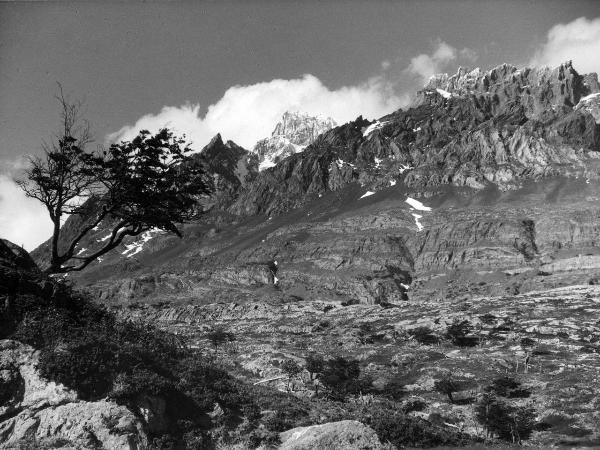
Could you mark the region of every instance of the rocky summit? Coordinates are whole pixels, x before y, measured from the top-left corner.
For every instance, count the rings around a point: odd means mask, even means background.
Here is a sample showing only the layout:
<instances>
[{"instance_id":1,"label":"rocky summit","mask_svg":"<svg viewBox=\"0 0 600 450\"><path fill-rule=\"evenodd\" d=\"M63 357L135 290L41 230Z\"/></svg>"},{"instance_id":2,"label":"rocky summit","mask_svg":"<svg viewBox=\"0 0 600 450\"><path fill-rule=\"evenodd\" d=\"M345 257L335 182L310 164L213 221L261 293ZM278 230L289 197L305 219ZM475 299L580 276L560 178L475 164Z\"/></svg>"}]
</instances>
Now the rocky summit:
<instances>
[{"instance_id":1,"label":"rocky summit","mask_svg":"<svg viewBox=\"0 0 600 450\"><path fill-rule=\"evenodd\" d=\"M511 411L534 409L529 443L543 449L555 445L599 445L600 433L596 388L600 354L598 342L600 255L600 85L596 74L581 74L568 62L554 68L519 68L506 64L487 70L461 68L453 75L435 75L416 96L412 105L371 121L362 117L341 125L287 112L271 136L249 151L217 136L193 161L208 168L214 190L207 198L199 198L197 219L183 226L183 239L155 230L124 241L122 247L68 278L127 319L148 320L189 339L198 349L210 346L206 335L217 328L236 335L236 342L220 352L223 363L244 380L294 392L297 397L313 397L315 380L308 369L289 380L282 364L289 359L305 365L309 353L357 359L375 393L353 398L368 405L374 395L386 395L400 382L403 406L411 417L478 439L479 445L497 434L484 432L475 404L494 390L500 376L522 385ZM382 445L369 429L341 422L333 427L290 430L282 435L282 448L312 448L303 442L330 442L333 431L346 427L375 449ZM94 249L112 230L109 219L91 232L78 248L81 253ZM73 233L95 214L92 203L88 215L70 218L63 228ZM46 244L32 253L38 264L45 265ZM381 439L381 428L365 422L375 430Z\"/></svg>"},{"instance_id":2,"label":"rocky summit","mask_svg":"<svg viewBox=\"0 0 600 450\"><path fill-rule=\"evenodd\" d=\"M302 151L309 145L313 143L320 134L333 128L337 125L332 118L325 119L298 112L285 112L282 117L281 121L277 123L270 137L261 140L257 142L253 150L259 157L260 170L275 166L280 161L289 156Z\"/></svg>"}]
</instances>

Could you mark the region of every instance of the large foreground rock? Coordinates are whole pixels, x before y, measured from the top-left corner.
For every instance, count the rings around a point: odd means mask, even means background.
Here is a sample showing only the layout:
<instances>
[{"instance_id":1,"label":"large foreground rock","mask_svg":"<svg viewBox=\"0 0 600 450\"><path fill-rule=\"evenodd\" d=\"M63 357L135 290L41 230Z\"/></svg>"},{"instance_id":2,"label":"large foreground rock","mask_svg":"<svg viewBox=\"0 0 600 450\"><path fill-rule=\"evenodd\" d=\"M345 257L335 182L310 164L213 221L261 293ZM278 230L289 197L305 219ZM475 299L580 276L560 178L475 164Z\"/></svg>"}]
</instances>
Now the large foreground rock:
<instances>
[{"instance_id":1,"label":"large foreground rock","mask_svg":"<svg viewBox=\"0 0 600 450\"><path fill-rule=\"evenodd\" d=\"M92 402L80 401L76 393L62 385L41 378L35 367L39 358L39 352L28 346L12 340L1 340L0 345L0 449L27 446L34 448L93 448L134 450L145 448L147 440L141 420L125 407L106 400Z\"/></svg>"},{"instance_id":2,"label":"large foreground rock","mask_svg":"<svg viewBox=\"0 0 600 450\"><path fill-rule=\"evenodd\" d=\"M312 426L295 428L281 433L281 438L282 444L279 450L311 450L315 449L326 450L336 450L340 449L351 450L372 450L384 448L378 438L374 430L358 421L348 420L343 421L335 422Z\"/></svg>"}]
</instances>

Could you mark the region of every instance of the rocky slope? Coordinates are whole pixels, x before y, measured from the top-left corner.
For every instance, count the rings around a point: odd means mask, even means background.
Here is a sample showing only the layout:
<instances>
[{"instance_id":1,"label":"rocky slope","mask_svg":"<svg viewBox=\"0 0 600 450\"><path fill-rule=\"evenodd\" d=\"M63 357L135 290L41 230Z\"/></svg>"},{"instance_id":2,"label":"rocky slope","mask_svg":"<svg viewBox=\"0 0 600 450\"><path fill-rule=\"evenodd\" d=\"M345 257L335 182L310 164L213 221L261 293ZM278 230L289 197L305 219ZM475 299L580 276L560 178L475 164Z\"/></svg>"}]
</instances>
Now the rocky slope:
<instances>
[{"instance_id":1,"label":"rocky slope","mask_svg":"<svg viewBox=\"0 0 600 450\"><path fill-rule=\"evenodd\" d=\"M276 125L270 137L261 140L257 142L253 150L258 156L261 170L274 166L280 161L293 154L303 151L305 147L313 143L318 136L328 130L333 128L337 125L333 119L329 118L325 119L318 117L314 117L298 112L285 112L282 117L281 121Z\"/></svg>"},{"instance_id":2,"label":"rocky slope","mask_svg":"<svg viewBox=\"0 0 600 450\"><path fill-rule=\"evenodd\" d=\"M519 404L533 407L540 426L530 439L528 446L539 449L557 448L594 448L600 443L600 431L598 427L600 350L599 345L600 290L597 286L573 285L515 295L489 296L448 296L441 300L432 296L391 308L360 304L344 306L318 300L280 304L263 301L250 304L226 303L175 307L167 306L129 308L127 314L133 317L142 317L189 338L200 348L208 348L205 331L219 327L238 337L233 345L220 350L220 360L241 365L238 369L251 381L284 390L287 384L281 368L282 361L293 359L302 363L308 355L320 354L326 358L339 355L360 360L362 369L381 394L390 393L395 382L401 385L403 405L420 404L410 415L447 424L475 436L484 437L484 432L475 417L474 405L492 380L501 377L511 377L519 381L529 393L515 400ZM467 344L453 343L445 336L449 326L466 320L471 328L467 336L473 341ZM314 381L305 370L295 378L292 388L298 396L311 396L314 390ZM452 401L435 389L435 382L449 376L459 385ZM369 395L357 400L369 403ZM419 338L419 331L429 339Z\"/></svg>"},{"instance_id":3,"label":"rocky slope","mask_svg":"<svg viewBox=\"0 0 600 450\"><path fill-rule=\"evenodd\" d=\"M146 425L143 420L127 408L109 400L83 401L75 391L41 376L38 367L40 352L30 346L14 340L0 340L0 448L103 448L132 450L143 448L147 445ZM6 328L5 316L11 314L23 296L36 297L52 291L54 284L45 281L41 273L27 253L8 241L0 240L0 323Z\"/></svg>"}]
</instances>

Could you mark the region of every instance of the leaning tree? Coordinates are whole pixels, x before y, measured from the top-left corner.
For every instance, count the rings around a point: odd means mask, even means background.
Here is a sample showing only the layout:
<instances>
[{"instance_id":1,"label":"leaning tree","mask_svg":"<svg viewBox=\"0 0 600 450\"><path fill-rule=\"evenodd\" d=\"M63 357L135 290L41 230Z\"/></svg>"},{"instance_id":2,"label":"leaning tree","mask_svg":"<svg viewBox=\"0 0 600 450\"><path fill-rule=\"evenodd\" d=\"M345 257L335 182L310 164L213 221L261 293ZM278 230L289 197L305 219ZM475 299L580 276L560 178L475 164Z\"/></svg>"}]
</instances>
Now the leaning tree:
<instances>
[{"instance_id":1,"label":"leaning tree","mask_svg":"<svg viewBox=\"0 0 600 450\"><path fill-rule=\"evenodd\" d=\"M89 124L82 118L82 104L68 101L61 88L57 98L61 106L61 129L59 135L49 143L43 143L43 156L32 157L24 178L17 182L27 195L38 200L46 206L53 225L53 232L50 242L50 260L46 273L62 273L81 270L98 258L120 245L127 236L135 236L153 229L160 229L181 236L180 225L193 217L197 195L209 193L209 186L202 165L187 163L190 150L183 140L165 128L154 135L143 129L133 140L113 144L107 149L99 149L94 152L87 151L86 146L92 142ZM110 235L86 252L76 252L77 247L90 232L102 224L110 227ZM61 226L67 216L78 216L82 218L80 227L74 232L65 233Z\"/></svg>"}]
</instances>

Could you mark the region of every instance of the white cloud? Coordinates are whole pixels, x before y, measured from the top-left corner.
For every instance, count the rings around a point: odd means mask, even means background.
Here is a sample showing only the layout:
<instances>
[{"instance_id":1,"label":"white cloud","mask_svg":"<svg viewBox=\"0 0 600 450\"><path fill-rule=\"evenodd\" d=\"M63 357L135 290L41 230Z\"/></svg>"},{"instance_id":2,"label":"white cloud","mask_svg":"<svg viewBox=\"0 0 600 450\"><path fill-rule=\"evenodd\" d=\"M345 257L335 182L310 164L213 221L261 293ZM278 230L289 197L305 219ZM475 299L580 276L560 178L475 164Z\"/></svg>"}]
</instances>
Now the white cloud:
<instances>
[{"instance_id":1,"label":"white cloud","mask_svg":"<svg viewBox=\"0 0 600 450\"><path fill-rule=\"evenodd\" d=\"M10 177L0 174L0 237L7 239L16 244L24 246L26 250L30 251L49 238L52 233L52 224L48 216L47 210L36 200L26 197L22 190L18 187Z\"/></svg>"},{"instance_id":2,"label":"white cloud","mask_svg":"<svg viewBox=\"0 0 600 450\"><path fill-rule=\"evenodd\" d=\"M439 40L435 49L431 55L427 54L420 54L412 58L410 64L406 70L410 73L417 75L422 79L423 83L427 82L431 76L438 73L450 62L456 59L457 55L457 50L453 47L443 41Z\"/></svg>"},{"instance_id":3,"label":"white cloud","mask_svg":"<svg viewBox=\"0 0 600 450\"><path fill-rule=\"evenodd\" d=\"M472 49L466 47L459 50L438 38L430 55L423 53L411 58L410 63L403 71L406 77L406 73L417 77L421 86L427 83L431 76L447 71L452 63L456 64L471 65L478 59L478 54Z\"/></svg>"},{"instance_id":4,"label":"white cloud","mask_svg":"<svg viewBox=\"0 0 600 450\"><path fill-rule=\"evenodd\" d=\"M130 140L142 129L147 129L153 132L162 127L169 127L178 134L186 134L188 140L193 142L192 148L199 151L217 133L221 133L224 139L230 139L246 148L252 148L259 139L269 136L284 112L291 110L298 110L313 115L329 116L341 124L354 119L360 115L370 119L381 117L408 103L408 96L398 96L394 94L390 85L381 77L374 77L359 85L342 87L334 90L328 88L315 76L309 74L297 79L277 79L251 85L230 87L216 103L209 106L204 116L200 116L200 104L189 104L179 107L165 106L158 114L149 114L142 117L133 125L129 125L106 137L111 141Z\"/></svg>"},{"instance_id":5,"label":"white cloud","mask_svg":"<svg viewBox=\"0 0 600 450\"><path fill-rule=\"evenodd\" d=\"M546 42L537 51L529 63L535 66L545 66L554 67L566 61L572 60L577 71L581 73L600 72L600 17L592 20L582 17L565 24L556 24L548 31Z\"/></svg>"}]
</instances>

